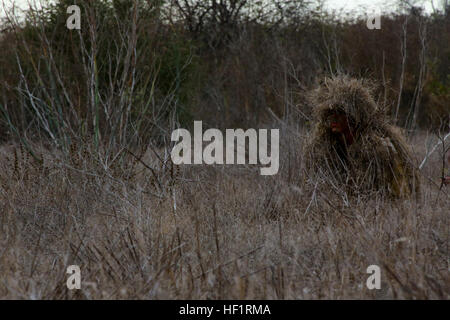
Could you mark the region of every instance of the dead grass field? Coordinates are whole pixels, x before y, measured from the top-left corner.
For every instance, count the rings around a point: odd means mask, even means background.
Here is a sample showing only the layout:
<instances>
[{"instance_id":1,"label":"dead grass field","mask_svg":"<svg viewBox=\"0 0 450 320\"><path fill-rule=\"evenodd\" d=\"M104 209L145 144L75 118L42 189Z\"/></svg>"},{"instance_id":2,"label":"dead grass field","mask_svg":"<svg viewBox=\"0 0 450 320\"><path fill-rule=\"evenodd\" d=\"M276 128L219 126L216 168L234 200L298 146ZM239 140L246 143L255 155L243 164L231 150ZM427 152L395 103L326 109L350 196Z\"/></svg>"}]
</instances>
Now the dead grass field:
<instances>
[{"instance_id":1,"label":"dead grass field","mask_svg":"<svg viewBox=\"0 0 450 320\"><path fill-rule=\"evenodd\" d=\"M45 157L44 165L35 164L30 157L22 156L19 145L5 145L1 147L0 240L0 299L450 299L449 252L449 188L438 189L441 165L439 152L435 153L424 166L422 192L418 199L392 201L374 195L344 198L323 184L306 183L302 172L303 164L301 135L291 128L281 130L280 173L271 177L260 176L256 166L182 166L177 170L159 160L149 147L142 161L156 170L154 174L130 156L123 166L100 165L87 149L74 147L69 158L41 146L39 150ZM66 268L73 263L81 267L82 290L68 290ZM381 267L381 290L366 289L367 267L373 263ZM413 138L412 142L418 162L423 159L427 137L422 133ZM159 150L159 155L164 161L164 150Z\"/></svg>"}]
</instances>

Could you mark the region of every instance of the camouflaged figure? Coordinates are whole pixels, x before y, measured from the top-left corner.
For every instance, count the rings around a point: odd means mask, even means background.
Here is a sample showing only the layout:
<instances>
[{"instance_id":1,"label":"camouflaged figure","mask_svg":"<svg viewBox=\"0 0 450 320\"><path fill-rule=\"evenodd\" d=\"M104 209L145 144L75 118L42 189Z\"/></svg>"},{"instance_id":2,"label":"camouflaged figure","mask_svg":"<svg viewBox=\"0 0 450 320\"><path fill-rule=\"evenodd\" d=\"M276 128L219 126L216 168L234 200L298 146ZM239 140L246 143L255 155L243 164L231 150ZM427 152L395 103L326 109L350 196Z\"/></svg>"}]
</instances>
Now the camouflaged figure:
<instances>
[{"instance_id":1,"label":"camouflaged figure","mask_svg":"<svg viewBox=\"0 0 450 320\"><path fill-rule=\"evenodd\" d=\"M344 77L337 77L330 79L325 79L322 85L311 93L311 101L313 105L316 125L311 140L307 146L306 155L309 163L308 167L316 173L323 173L332 178L333 183L339 183L342 187L351 192L378 191L386 192L395 197L408 196L419 191L419 185L418 172L413 164L408 146L399 129L389 124L384 113L377 105L372 96L370 88L361 80Z\"/></svg>"}]
</instances>

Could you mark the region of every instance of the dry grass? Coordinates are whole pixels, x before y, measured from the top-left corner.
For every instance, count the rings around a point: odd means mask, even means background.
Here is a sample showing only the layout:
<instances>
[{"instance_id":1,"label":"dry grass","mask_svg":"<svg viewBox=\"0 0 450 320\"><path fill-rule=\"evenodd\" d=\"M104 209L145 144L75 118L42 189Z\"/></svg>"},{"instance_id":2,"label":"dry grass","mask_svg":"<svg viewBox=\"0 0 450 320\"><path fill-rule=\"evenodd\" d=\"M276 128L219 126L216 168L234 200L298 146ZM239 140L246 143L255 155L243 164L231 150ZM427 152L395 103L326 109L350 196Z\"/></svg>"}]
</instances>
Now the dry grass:
<instances>
[{"instance_id":1,"label":"dry grass","mask_svg":"<svg viewBox=\"0 0 450 320\"><path fill-rule=\"evenodd\" d=\"M4 145L1 149L1 166L0 299L331 299L383 299L388 298L411 299L448 299L450 295L448 236L449 232L449 189L441 191L425 177L420 199L391 201L374 195L368 198L344 197L321 184L301 184L303 163L301 136L290 128L282 130L281 170L274 177L261 177L254 166L186 166L177 171L163 164L149 148L142 160L154 169L154 173L130 156L124 156L123 165L100 165L87 148L71 148L70 157L40 148L46 159L42 165L22 155L19 146ZM66 267L74 263L81 267L82 289L69 291L66 287ZM372 264L380 265L382 272L382 290L366 289L366 268ZM424 173L437 183L439 179L439 156L437 152L425 166ZM421 159L425 153L425 135L414 137L415 156ZM164 162L164 150L159 150L159 155Z\"/></svg>"}]
</instances>

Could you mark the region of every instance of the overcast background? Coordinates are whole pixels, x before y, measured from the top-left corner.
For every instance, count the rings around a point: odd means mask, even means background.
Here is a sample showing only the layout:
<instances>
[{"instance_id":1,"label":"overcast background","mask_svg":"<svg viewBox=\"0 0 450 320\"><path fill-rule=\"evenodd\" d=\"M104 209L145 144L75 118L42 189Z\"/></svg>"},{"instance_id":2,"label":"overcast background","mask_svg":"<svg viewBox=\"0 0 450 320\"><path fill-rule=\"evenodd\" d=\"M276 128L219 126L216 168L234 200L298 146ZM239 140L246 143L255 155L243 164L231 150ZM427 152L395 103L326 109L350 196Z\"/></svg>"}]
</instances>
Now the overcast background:
<instances>
[{"instance_id":1,"label":"overcast background","mask_svg":"<svg viewBox=\"0 0 450 320\"><path fill-rule=\"evenodd\" d=\"M325 0L325 5L326 9L331 11L333 10L345 12L362 11L371 11L378 8L384 11L389 11L394 10L397 6L399 1L397 0ZM27 2L30 1L38 3L46 3L50 0L0 0L0 3L3 3L0 10L0 15L4 16L4 8L10 9L14 4L16 8L22 9L28 7ZM423 7L427 12L431 12L433 7L432 2L433 2L435 8L440 8L442 5L442 0L423 0L415 1L411 1Z\"/></svg>"}]
</instances>

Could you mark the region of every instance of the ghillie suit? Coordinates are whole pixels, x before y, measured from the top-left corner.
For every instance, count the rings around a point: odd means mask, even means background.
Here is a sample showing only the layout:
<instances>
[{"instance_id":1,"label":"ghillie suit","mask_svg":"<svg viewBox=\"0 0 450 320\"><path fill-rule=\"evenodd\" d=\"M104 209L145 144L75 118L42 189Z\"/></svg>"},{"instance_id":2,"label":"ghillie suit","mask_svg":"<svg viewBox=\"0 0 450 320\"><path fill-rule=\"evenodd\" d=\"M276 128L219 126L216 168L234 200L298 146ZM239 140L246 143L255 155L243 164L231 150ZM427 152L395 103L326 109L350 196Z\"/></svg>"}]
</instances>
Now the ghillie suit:
<instances>
[{"instance_id":1,"label":"ghillie suit","mask_svg":"<svg viewBox=\"0 0 450 320\"><path fill-rule=\"evenodd\" d=\"M389 194L395 197L404 197L419 191L419 183L418 172L413 163L408 146L399 129L389 124L386 115L377 105L373 98L370 85L362 80L354 79L344 76L340 76L329 79L325 79L322 85L310 94L316 125L311 139L306 148L307 165L309 173L322 173L324 177L331 178L330 183L351 193L378 191Z\"/></svg>"}]
</instances>

